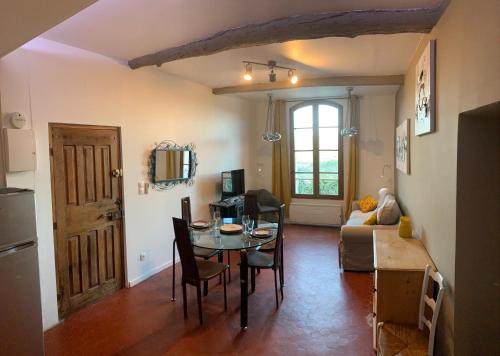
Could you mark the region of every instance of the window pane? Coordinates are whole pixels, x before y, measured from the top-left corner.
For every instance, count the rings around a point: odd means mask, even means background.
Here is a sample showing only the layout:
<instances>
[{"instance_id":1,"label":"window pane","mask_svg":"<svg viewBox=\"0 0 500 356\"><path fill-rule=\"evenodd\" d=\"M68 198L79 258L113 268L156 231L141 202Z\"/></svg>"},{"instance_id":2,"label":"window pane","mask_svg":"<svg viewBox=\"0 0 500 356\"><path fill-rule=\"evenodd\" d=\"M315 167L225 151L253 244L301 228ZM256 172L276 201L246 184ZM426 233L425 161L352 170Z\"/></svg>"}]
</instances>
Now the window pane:
<instances>
[{"instance_id":1,"label":"window pane","mask_svg":"<svg viewBox=\"0 0 500 356\"><path fill-rule=\"evenodd\" d=\"M298 194L303 194L312 195L314 190L313 185L313 174L296 173L295 176L295 193Z\"/></svg>"},{"instance_id":2,"label":"window pane","mask_svg":"<svg viewBox=\"0 0 500 356\"><path fill-rule=\"evenodd\" d=\"M308 106L302 107L294 111L293 114L294 128L308 128L313 126L313 108L311 104L310 106Z\"/></svg>"},{"instance_id":3,"label":"window pane","mask_svg":"<svg viewBox=\"0 0 500 356\"><path fill-rule=\"evenodd\" d=\"M320 167L320 172L338 172L338 151L320 151L319 153Z\"/></svg>"},{"instance_id":4,"label":"window pane","mask_svg":"<svg viewBox=\"0 0 500 356\"><path fill-rule=\"evenodd\" d=\"M313 172L313 153L312 151L309 151L305 152L295 152L295 172Z\"/></svg>"},{"instance_id":5,"label":"window pane","mask_svg":"<svg viewBox=\"0 0 500 356\"><path fill-rule=\"evenodd\" d=\"M328 105L319 105L318 111L319 119L319 126L322 127L329 126L333 126L338 127L339 117L339 112L338 108Z\"/></svg>"},{"instance_id":6,"label":"window pane","mask_svg":"<svg viewBox=\"0 0 500 356\"><path fill-rule=\"evenodd\" d=\"M320 173L319 181L320 185L319 189L321 195L338 195L339 193L339 183L338 174L330 174Z\"/></svg>"},{"instance_id":7,"label":"window pane","mask_svg":"<svg viewBox=\"0 0 500 356\"><path fill-rule=\"evenodd\" d=\"M294 132L294 149L297 150L312 150L313 148L313 129L295 129Z\"/></svg>"},{"instance_id":8,"label":"window pane","mask_svg":"<svg viewBox=\"0 0 500 356\"><path fill-rule=\"evenodd\" d=\"M337 150L338 148L338 128L319 128L319 149L322 150L326 150L330 149Z\"/></svg>"}]
</instances>

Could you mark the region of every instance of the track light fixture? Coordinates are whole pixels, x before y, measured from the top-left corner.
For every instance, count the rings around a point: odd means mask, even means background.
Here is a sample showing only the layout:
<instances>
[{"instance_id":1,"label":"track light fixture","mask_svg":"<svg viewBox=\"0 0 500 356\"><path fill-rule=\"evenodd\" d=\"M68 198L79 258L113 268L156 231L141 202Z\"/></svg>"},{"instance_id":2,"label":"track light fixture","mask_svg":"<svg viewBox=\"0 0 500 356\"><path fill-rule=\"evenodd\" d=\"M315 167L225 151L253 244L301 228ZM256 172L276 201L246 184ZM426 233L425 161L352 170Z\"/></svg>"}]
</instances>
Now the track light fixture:
<instances>
[{"instance_id":1,"label":"track light fixture","mask_svg":"<svg viewBox=\"0 0 500 356\"><path fill-rule=\"evenodd\" d=\"M292 84L296 84L298 82L298 78L296 74L295 75L295 70L291 69L289 69L288 73L288 77L290 81Z\"/></svg>"},{"instance_id":2,"label":"track light fixture","mask_svg":"<svg viewBox=\"0 0 500 356\"><path fill-rule=\"evenodd\" d=\"M246 81L251 81L253 79L252 72L252 64L250 63L246 63L245 66L245 73L243 77Z\"/></svg>"},{"instance_id":3,"label":"track light fixture","mask_svg":"<svg viewBox=\"0 0 500 356\"><path fill-rule=\"evenodd\" d=\"M277 74L274 69L281 69L288 70L288 78L293 86L298 83L298 77L296 73L297 69L278 65L276 61L271 60L266 63L262 63L250 61L243 61L245 70L243 77L246 81L251 81L253 78L252 69L252 65L263 66L267 67L270 71L268 75L270 82L276 82L277 78Z\"/></svg>"}]
</instances>

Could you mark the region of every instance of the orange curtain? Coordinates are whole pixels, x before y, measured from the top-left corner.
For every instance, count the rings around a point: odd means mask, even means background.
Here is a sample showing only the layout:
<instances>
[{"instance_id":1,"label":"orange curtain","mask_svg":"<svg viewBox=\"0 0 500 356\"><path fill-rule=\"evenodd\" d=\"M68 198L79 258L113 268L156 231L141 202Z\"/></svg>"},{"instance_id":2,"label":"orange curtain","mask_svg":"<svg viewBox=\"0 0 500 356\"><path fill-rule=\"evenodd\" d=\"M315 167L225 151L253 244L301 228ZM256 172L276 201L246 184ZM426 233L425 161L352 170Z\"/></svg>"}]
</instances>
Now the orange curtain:
<instances>
[{"instance_id":1,"label":"orange curtain","mask_svg":"<svg viewBox=\"0 0 500 356\"><path fill-rule=\"evenodd\" d=\"M348 169L347 174L347 188L345 198L344 219L347 221L352 211L352 202L356 199L357 191L357 183L358 149L358 139L359 134L352 137L346 137L343 139L348 141L349 148ZM346 118L347 124L355 127L359 130L360 129L359 122L360 124L359 115L359 98L355 96L352 96L351 101L351 106L348 111L352 113L351 118L352 119Z\"/></svg>"},{"instance_id":2,"label":"orange curtain","mask_svg":"<svg viewBox=\"0 0 500 356\"><path fill-rule=\"evenodd\" d=\"M272 180L272 191L273 195L280 199L285 205L285 216L289 217L289 208L291 201L290 173L289 164L288 135L286 108L286 103L282 100L277 100L274 105L274 131L281 133L281 140L273 143L272 166L273 167Z\"/></svg>"}]
</instances>

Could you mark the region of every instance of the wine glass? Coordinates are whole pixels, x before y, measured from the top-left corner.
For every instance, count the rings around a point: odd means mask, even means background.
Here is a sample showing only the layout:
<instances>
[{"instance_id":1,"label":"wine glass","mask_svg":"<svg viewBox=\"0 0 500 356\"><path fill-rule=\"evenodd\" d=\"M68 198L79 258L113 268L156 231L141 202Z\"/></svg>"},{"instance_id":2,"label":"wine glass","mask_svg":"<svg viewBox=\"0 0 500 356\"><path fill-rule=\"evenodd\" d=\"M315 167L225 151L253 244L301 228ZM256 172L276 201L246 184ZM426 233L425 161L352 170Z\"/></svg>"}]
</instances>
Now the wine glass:
<instances>
[{"instance_id":1,"label":"wine glass","mask_svg":"<svg viewBox=\"0 0 500 356\"><path fill-rule=\"evenodd\" d=\"M220 229L221 221L221 215L219 210L214 210L213 214L214 228L216 231L219 227Z\"/></svg>"},{"instance_id":2,"label":"wine glass","mask_svg":"<svg viewBox=\"0 0 500 356\"><path fill-rule=\"evenodd\" d=\"M249 220L247 224L248 234L251 234L253 230L254 224L254 220L250 219Z\"/></svg>"}]
</instances>

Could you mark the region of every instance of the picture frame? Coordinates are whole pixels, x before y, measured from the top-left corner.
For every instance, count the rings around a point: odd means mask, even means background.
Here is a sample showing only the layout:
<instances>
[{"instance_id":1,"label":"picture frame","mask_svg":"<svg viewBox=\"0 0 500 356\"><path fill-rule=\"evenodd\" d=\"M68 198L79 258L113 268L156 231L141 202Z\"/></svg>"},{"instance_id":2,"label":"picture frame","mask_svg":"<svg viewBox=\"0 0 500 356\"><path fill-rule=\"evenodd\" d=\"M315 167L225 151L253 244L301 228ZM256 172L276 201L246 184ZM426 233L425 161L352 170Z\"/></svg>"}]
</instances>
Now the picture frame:
<instances>
[{"instance_id":1,"label":"picture frame","mask_svg":"<svg viewBox=\"0 0 500 356\"><path fill-rule=\"evenodd\" d=\"M434 132L436 128L436 95L435 91L436 75L436 40L430 40L419 59L416 66L415 91L415 136L420 136Z\"/></svg>"},{"instance_id":2,"label":"picture frame","mask_svg":"<svg viewBox=\"0 0 500 356\"><path fill-rule=\"evenodd\" d=\"M402 172L408 175L410 174L410 119L406 119L397 127L396 132L395 146L396 154L396 168Z\"/></svg>"}]
</instances>

